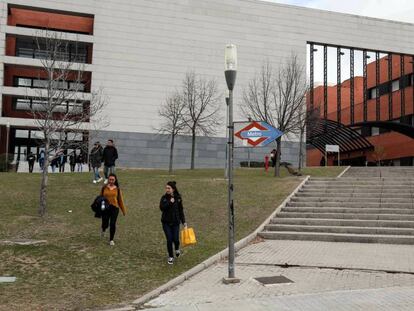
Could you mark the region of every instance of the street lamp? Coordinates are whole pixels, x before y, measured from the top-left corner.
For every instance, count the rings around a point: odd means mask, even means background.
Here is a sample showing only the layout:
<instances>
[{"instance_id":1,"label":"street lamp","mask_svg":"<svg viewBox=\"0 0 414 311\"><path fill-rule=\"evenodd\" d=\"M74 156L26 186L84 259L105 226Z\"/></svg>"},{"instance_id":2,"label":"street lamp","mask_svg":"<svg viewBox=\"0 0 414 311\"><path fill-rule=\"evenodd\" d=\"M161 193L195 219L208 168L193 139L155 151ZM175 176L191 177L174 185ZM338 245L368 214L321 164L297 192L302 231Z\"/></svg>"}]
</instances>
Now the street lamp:
<instances>
[{"instance_id":1,"label":"street lamp","mask_svg":"<svg viewBox=\"0 0 414 311\"><path fill-rule=\"evenodd\" d=\"M228 138L227 143L228 147L227 160L228 195L228 248L229 252L228 257L228 277L223 279L224 284L237 283L241 281L235 277L235 270L234 263L235 259L234 240L234 213L233 190L233 159L234 137L233 110L233 91L235 83L237 70L237 50L236 45L230 44L225 47L225 78L229 92L228 101L228 120L227 124L228 132Z\"/></svg>"}]
</instances>

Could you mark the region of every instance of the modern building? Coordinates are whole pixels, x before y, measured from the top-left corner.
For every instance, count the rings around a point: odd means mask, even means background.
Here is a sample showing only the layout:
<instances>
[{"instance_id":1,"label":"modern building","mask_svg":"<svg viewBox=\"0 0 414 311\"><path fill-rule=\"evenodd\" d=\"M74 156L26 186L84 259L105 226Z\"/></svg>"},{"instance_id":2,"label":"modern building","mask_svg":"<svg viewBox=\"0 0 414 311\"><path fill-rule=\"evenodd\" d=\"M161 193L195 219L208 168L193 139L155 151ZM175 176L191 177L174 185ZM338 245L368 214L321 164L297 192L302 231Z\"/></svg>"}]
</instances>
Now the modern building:
<instances>
[{"instance_id":1,"label":"modern building","mask_svg":"<svg viewBox=\"0 0 414 311\"><path fill-rule=\"evenodd\" d=\"M341 150L340 155L341 164L361 166L370 165L379 165L412 166L414 157L414 106L414 94L413 79L414 57L405 55L391 53L382 57L378 53L378 58L366 64L366 77L360 76L354 77L353 83L348 79L334 86L318 86L313 91L315 111L323 118L324 108L324 98L326 90L327 112L327 119L344 125L354 130L361 136L357 139L364 139L368 145L363 145L347 151ZM324 151L309 145L307 152L307 164L316 166L321 164L321 159L325 157ZM330 153L327 164L332 165L338 163L338 157L336 153ZM350 107L353 100L353 108ZM368 60L371 55L367 55ZM340 102L338 106L338 97ZM310 104L308 100L308 109Z\"/></svg>"},{"instance_id":2,"label":"modern building","mask_svg":"<svg viewBox=\"0 0 414 311\"><path fill-rule=\"evenodd\" d=\"M245 120L239 109L244 89L267 59L276 68L294 53L304 65L307 61L307 45L315 44L350 47L372 51L389 51L397 54L414 54L414 42L411 38L414 31L414 25L403 23L291 6L256 0L180 0L176 1L158 0L127 1L120 0L0 0L0 7L0 94L0 153L7 152L24 155L28 148L38 152L37 132L33 121L24 110L37 104L29 97L34 88L42 88L42 77L38 71L43 48L33 45L41 29L64 34L69 45L77 41L76 48L65 57L85 64L82 88L86 96L92 90L102 88L110 99L106 111L110 125L99 132L100 141L113 138L120 154L119 165L127 167L168 167L168 137L157 134L160 121L158 110L168 94L180 87L185 73L191 70L206 77L216 79L223 95L222 116L226 111L224 97L226 87L223 71L224 46L230 42L238 46L239 67L235 91L235 120ZM225 125L223 124L213 137L200 137L197 142L196 167L224 167L225 151ZM191 144L189 136L182 136L177 140L175 156L177 167L189 167ZM297 165L299 145L297 138L283 141L282 160ZM274 147L263 150L237 149L236 161L260 159ZM89 133L68 133L68 140L86 140ZM61 87L71 88L71 80Z\"/></svg>"}]
</instances>

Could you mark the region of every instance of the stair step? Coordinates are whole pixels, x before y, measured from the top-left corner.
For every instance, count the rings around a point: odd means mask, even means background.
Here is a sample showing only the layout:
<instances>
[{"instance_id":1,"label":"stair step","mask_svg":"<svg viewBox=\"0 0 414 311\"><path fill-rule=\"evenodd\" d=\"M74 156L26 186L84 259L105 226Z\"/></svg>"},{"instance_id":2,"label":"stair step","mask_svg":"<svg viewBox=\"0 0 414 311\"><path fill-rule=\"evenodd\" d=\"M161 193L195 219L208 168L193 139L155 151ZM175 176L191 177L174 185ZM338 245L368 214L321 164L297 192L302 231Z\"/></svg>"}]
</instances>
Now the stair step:
<instances>
[{"instance_id":1,"label":"stair step","mask_svg":"<svg viewBox=\"0 0 414 311\"><path fill-rule=\"evenodd\" d=\"M291 198L291 202L306 202L310 204L321 202L349 202L372 203L402 203L413 204L414 201L411 197L407 198L398 198L376 197L367 198L361 197L331 197L333 196L327 197L323 196L313 197L304 197L297 195Z\"/></svg>"},{"instance_id":2,"label":"stair step","mask_svg":"<svg viewBox=\"0 0 414 311\"><path fill-rule=\"evenodd\" d=\"M264 231L259 233L259 236L266 239L283 240L305 240L318 241L341 242L369 243L397 244L406 244L410 245L414 244L414 236L410 236L402 235L398 236L392 235L379 235L357 234L350 234L328 233L305 233L299 232L277 231Z\"/></svg>"},{"instance_id":3,"label":"stair step","mask_svg":"<svg viewBox=\"0 0 414 311\"><path fill-rule=\"evenodd\" d=\"M288 218L276 217L271 220L270 224L287 224L296 225L333 226L343 226L366 227L378 227L401 228L414 228L414 221L400 220L372 220L350 219L346 219L312 218Z\"/></svg>"},{"instance_id":4,"label":"stair step","mask_svg":"<svg viewBox=\"0 0 414 311\"><path fill-rule=\"evenodd\" d=\"M382 202L378 203L364 202L333 202L327 201L325 202L312 202L312 206L317 207L357 207L364 208L362 207L383 208L414 208L414 203L390 203ZM310 205L306 202L299 202L291 201L286 204L286 206L299 207L307 207Z\"/></svg>"},{"instance_id":5,"label":"stair step","mask_svg":"<svg viewBox=\"0 0 414 311\"><path fill-rule=\"evenodd\" d=\"M307 197L305 198L322 197L328 198L330 197L349 198L353 197L358 198L376 198L380 197L389 198L414 198L414 196L410 193L402 194L404 193L392 193L384 194L380 192L378 193L357 193L353 192L347 193L339 192L341 193L335 192L320 192L302 191L298 191L298 192L295 197Z\"/></svg>"},{"instance_id":6,"label":"stair step","mask_svg":"<svg viewBox=\"0 0 414 311\"><path fill-rule=\"evenodd\" d=\"M296 225L276 224L273 224L265 226L265 231L279 231L302 232L310 232L333 233L340 233L344 234L349 233L353 234L386 235L407 235L414 236L414 228L398 228L376 227L363 227L341 226L318 226Z\"/></svg>"},{"instance_id":7,"label":"stair step","mask_svg":"<svg viewBox=\"0 0 414 311\"><path fill-rule=\"evenodd\" d=\"M347 219L370 220L403 220L414 221L414 215L400 214L395 215L393 214L368 214L352 213L354 214L346 213L307 213L285 212L281 212L277 214L277 218L312 218L335 219Z\"/></svg>"},{"instance_id":8,"label":"stair step","mask_svg":"<svg viewBox=\"0 0 414 311\"><path fill-rule=\"evenodd\" d=\"M349 208L333 207L318 207L309 206L305 207L283 207L281 211L284 212L307 213L341 213L360 214L358 213L365 214L404 214L409 215L414 214L414 209L408 209L386 208L373 208L367 207L361 208L353 207Z\"/></svg>"}]
</instances>

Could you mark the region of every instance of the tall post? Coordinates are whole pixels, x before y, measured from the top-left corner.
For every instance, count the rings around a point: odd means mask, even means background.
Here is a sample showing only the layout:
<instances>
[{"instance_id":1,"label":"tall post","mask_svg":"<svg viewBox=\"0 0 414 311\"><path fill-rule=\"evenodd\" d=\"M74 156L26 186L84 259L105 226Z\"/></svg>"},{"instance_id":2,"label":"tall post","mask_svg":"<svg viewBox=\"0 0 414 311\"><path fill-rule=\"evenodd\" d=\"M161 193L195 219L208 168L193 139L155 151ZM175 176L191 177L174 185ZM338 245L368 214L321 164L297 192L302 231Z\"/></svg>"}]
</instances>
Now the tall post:
<instances>
[{"instance_id":1,"label":"tall post","mask_svg":"<svg viewBox=\"0 0 414 311\"><path fill-rule=\"evenodd\" d=\"M314 107L314 51L315 51L313 42L310 45L310 83L309 88L310 100L310 110L313 111Z\"/></svg>"},{"instance_id":2,"label":"tall post","mask_svg":"<svg viewBox=\"0 0 414 311\"><path fill-rule=\"evenodd\" d=\"M350 50L350 124L353 125L354 123L355 115L354 108L355 102L355 98L354 93L355 95L354 73L355 66L354 63L354 57L355 55L354 50L352 47Z\"/></svg>"},{"instance_id":3,"label":"tall post","mask_svg":"<svg viewBox=\"0 0 414 311\"><path fill-rule=\"evenodd\" d=\"M327 119L328 101L328 68L327 70L328 62L328 48L325 44L323 49L324 53L323 63L324 71L323 83L324 91L324 107L323 111L324 119Z\"/></svg>"},{"instance_id":4,"label":"tall post","mask_svg":"<svg viewBox=\"0 0 414 311\"><path fill-rule=\"evenodd\" d=\"M393 101L392 82L393 80L392 75L393 75L392 71L393 65L392 60L393 58L392 53L389 53L388 56L388 79L389 87L388 85L389 90L388 97L388 111L389 109L388 119L391 120L393 119Z\"/></svg>"},{"instance_id":5,"label":"tall post","mask_svg":"<svg viewBox=\"0 0 414 311\"><path fill-rule=\"evenodd\" d=\"M363 50L363 120L364 122L367 121L367 115L368 117L367 108L367 84L367 58L369 57L366 50Z\"/></svg>"},{"instance_id":6,"label":"tall post","mask_svg":"<svg viewBox=\"0 0 414 311\"><path fill-rule=\"evenodd\" d=\"M381 97L380 90L380 55L379 51L376 51L376 84L375 88L376 98L375 97L376 103L376 121L380 121L381 117L380 104L380 95Z\"/></svg>"},{"instance_id":7,"label":"tall post","mask_svg":"<svg viewBox=\"0 0 414 311\"><path fill-rule=\"evenodd\" d=\"M6 127L6 150L5 167L5 171L8 172L8 167L9 151L9 142L10 128L10 124L11 123L7 122Z\"/></svg>"},{"instance_id":8,"label":"tall post","mask_svg":"<svg viewBox=\"0 0 414 311\"><path fill-rule=\"evenodd\" d=\"M344 53L342 52L340 47L337 47L337 122L340 123L341 123L341 100L342 102L341 95L341 57Z\"/></svg>"},{"instance_id":9,"label":"tall post","mask_svg":"<svg viewBox=\"0 0 414 311\"><path fill-rule=\"evenodd\" d=\"M406 88L405 81L405 58L403 54L401 54L400 57L400 96L401 102L400 100L401 108L401 117L405 116L405 86Z\"/></svg>"},{"instance_id":10,"label":"tall post","mask_svg":"<svg viewBox=\"0 0 414 311\"><path fill-rule=\"evenodd\" d=\"M223 279L223 283L227 284L240 282L240 280L235 277L235 253L234 242L235 231L234 210L233 189L234 191L233 180L233 162L234 140L233 108L233 91L236 78L237 68L237 51L235 45L227 45L225 51L225 77L229 92L228 111L228 131L229 135L227 145L228 143L228 154L227 158L228 182L228 242L228 277Z\"/></svg>"},{"instance_id":11,"label":"tall post","mask_svg":"<svg viewBox=\"0 0 414 311\"><path fill-rule=\"evenodd\" d=\"M229 146L228 142L229 136L229 122L228 124L229 116L229 94L227 94L226 97L225 102L226 100L226 143L225 158L226 156L225 164L225 179L228 179L228 160Z\"/></svg>"}]
</instances>

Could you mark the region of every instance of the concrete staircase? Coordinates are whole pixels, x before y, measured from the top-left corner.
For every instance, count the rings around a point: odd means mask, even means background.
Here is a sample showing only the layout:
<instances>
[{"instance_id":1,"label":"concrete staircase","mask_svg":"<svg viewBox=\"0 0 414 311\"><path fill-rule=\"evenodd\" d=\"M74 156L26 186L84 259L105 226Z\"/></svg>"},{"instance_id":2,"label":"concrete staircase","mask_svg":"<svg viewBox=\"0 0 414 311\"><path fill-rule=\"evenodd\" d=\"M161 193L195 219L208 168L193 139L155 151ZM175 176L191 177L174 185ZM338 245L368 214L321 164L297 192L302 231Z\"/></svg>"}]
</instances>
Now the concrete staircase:
<instances>
[{"instance_id":1,"label":"concrete staircase","mask_svg":"<svg viewBox=\"0 0 414 311\"><path fill-rule=\"evenodd\" d=\"M370 167L366 168L352 168L340 178L311 178L266 227L260 234L263 238L270 239L299 240L309 240L343 242L356 242L402 244L414 244L414 168L394 167Z\"/></svg>"}]
</instances>

